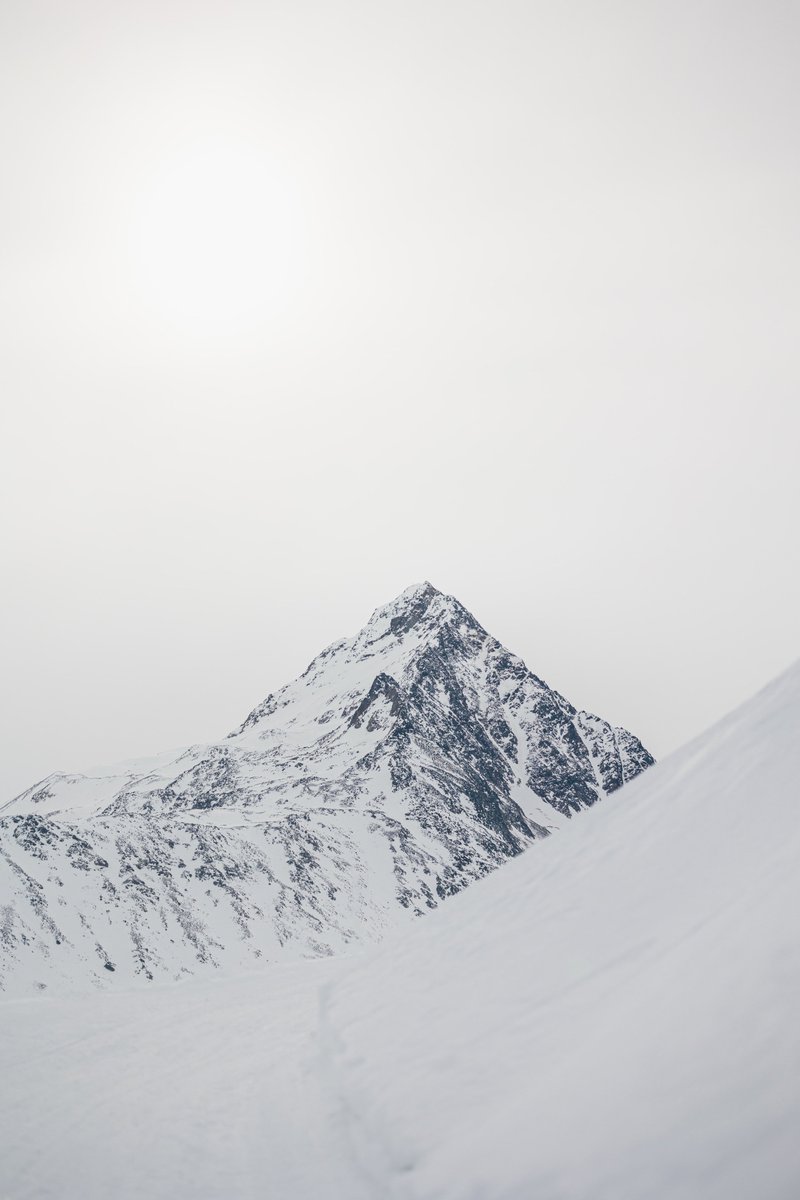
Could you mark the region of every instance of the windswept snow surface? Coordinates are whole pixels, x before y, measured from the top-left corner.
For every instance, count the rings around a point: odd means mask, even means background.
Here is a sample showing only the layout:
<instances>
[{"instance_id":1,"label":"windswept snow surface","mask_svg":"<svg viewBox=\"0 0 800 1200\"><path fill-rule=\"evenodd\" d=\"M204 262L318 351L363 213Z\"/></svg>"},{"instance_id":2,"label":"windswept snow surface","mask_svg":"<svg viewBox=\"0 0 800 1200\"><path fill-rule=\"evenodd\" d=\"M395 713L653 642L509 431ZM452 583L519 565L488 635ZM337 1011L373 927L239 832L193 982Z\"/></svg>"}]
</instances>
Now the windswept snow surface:
<instances>
[{"instance_id":1,"label":"windswept snow surface","mask_svg":"<svg viewBox=\"0 0 800 1200\"><path fill-rule=\"evenodd\" d=\"M375 1167L397 1182L400 1196L558 1200L743 1200L800 1197L800 666L796 666L747 705L560 837L488 879L410 938L383 949L331 991L324 1019L354 1137Z\"/></svg>"},{"instance_id":2,"label":"windswept snow surface","mask_svg":"<svg viewBox=\"0 0 800 1200\"><path fill-rule=\"evenodd\" d=\"M153 986L149 991L7 1001L0 1006L0 1196L11 1198L260 1197L292 1200L795 1200L800 1193L800 805L800 664L717 727L534 850L515 859L418 924L358 959L284 965L236 979Z\"/></svg>"}]
</instances>

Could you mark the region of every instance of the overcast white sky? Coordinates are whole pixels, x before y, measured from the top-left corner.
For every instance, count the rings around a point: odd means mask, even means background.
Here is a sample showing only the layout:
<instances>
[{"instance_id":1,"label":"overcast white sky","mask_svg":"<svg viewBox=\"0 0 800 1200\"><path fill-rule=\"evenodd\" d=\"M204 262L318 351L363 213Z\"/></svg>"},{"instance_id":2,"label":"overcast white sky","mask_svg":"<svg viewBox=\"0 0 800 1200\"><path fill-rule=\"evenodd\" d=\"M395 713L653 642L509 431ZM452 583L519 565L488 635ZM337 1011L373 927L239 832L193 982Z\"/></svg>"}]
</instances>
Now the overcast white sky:
<instances>
[{"instance_id":1,"label":"overcast white sky","mask_svg":"<svg viewBox=\"0 0 800 1200\"><path fill-rule=\"evenodd\" d=\"M800 653L800 574L797 549L800 334L800 5L790 2L354 2L5 1L0 8L0 257L3 563L1 800L54 769L76 769L223 735L334 638L357 630L374 607L423 577L458 596L487 627L572 700L634 730L661 756L750 693Z\"/></svg>"}]
</instances>

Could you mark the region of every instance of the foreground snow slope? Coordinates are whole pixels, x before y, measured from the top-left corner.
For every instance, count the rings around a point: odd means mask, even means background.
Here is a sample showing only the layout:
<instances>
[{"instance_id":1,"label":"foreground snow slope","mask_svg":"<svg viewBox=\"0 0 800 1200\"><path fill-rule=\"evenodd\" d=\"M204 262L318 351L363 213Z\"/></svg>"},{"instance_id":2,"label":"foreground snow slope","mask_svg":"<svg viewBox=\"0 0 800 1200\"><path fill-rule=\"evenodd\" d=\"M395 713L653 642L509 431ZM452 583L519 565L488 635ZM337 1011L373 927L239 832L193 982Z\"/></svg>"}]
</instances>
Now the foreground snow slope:
<instances>
[{"instance_id":1,"label":"foreground snow slope","mask_svg":"<svg viewBox=\"0 0 800 1200\"><path fill-rule=\"evenodd\" d=\"M795 1200L800 1193L800 1029L799 853L800 665L704 736L529 853L515 859L421 922L361 958L282 965L249 976L63 999L45 997L0 1003L0 1196L79 1200L154 1198L325 1200Z\"/></svg>"},{"instance_id":2,"label":"foreground snow slope","mask_svg":"<svg viewBox=\"0 0 800 1200\"><path fill-rule=\"evenodd\" d=\"M790 1200L800 1193L800 668L796 666L747 705L539 852L512 863L402 941L381 951L329 992L322 1026L356 1144L379 1177L395 1180L400 1197L538 1200L748 1200L756 1196Z\"/></svg>"},{"instance_id":3,"label":"foreground snow slope","mask_svg":"<svg viewBox=\"0 0 800 1200\"><path fill-rule=\"evenodd\" d=\"M0 1197L4 1200L300 1200L373 1200L377 1196L352 1157L337 1099L322 1081L316 1038L320 987L342 963L330 959L288 964L234 979L215 977L147 990L0 1002Z\"/></svg>"}]
</instances>

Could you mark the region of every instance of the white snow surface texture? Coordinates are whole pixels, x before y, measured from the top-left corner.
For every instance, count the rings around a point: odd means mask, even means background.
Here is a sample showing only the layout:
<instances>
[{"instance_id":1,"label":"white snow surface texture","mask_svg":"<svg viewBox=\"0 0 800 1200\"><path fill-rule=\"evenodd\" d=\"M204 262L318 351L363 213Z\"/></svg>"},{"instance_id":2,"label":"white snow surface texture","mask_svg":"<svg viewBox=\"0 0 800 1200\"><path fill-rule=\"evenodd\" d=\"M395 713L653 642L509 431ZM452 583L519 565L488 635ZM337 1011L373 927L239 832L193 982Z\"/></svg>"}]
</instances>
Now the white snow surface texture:
<instances>
[{"instance_id":1,"label":"white snow surface texture","mask_svg":"<svg viewBox=\"0 0 800 1200\"><path fill-rule=\"evenodd\" d=\"M9 996L175 979L220 968L239 971L263 961L325 955L379 939L388 929L424 912L560 826L650 765L653 759L634 736L574 707L487 633L458 601L423 583L376 611L361 632L322 651L301 677L267 698L227 739L148 760L76 775L52 775L0 808L0 989Z\"/></svg>"},{"instance_id":2,"label":"white snow surface texture","mask_svg":"<svg viewBox=\"0 0 800 1200\"><path fill-rule=\"evenodd\" d=\"M800 930L800 805L800 664L706 734L564 829L360 957L271 965L246 975L68 997L44 995L0 1004L0 1196L79 1200L158 1198L342 1200L795 1200L800 1193Z\"/></svg>"}]
</instances>

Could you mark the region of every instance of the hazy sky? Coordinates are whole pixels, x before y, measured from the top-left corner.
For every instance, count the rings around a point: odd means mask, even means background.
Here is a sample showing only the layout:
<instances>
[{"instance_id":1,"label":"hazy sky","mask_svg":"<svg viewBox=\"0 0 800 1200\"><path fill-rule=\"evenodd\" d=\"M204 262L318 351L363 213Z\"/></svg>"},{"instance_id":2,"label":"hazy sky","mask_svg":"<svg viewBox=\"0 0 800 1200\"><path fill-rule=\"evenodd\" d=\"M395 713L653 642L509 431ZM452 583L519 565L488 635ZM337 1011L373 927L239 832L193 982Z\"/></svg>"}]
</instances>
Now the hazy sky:
<instances>
[{"instance_id":1,"label":"hazy sky","mask_svg":"<svg viewBox=\"0 0 800 1200\"><path fill-rule=\"evenodd\" d=\"M800 274L800 5L793 2L353 2L4 0L0 8L0 371L3 543L1 800L54 769L76 769L223 735L334 638L356 631L376 605L424 577L458 596L488 628L576 703L632 728L658 756L685 741L799 654Z\"/></svg>"}]
</instances>

